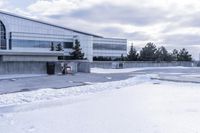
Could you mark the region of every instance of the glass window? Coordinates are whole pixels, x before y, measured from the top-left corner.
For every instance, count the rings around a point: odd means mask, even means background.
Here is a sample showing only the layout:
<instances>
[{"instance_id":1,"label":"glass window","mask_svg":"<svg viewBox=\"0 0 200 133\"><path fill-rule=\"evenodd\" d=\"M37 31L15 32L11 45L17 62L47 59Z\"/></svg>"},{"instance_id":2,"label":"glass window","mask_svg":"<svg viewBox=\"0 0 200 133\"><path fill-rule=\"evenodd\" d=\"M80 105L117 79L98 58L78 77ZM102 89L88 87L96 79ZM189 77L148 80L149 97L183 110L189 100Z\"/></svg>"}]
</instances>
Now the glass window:
<instances>
[{"instance_id":1,"label":"glass window","mask_svg":"<svg viewBox=\"0 0 200 133\"><path fill-rule=\"evenodd\" d=\"M72 48L73 46L73 42L60 42L56 41L52 42L53 41L48 41L32 40L26 40L12 39L11 42L12 47L17 47L32 48L49 48L51 47L51 43L52 44L55 46L59 44L61 44L65 47L63 48Z\"/></svg>"},{"instance_id":2,"label":"glass window","mask_svg":"<svg viewBox=\"0 0 200 133\"><path fill-rule=\"evenodd\" d=\"M0 45L0 49L6 49L6 30L4 24L3 25L2 21L0 21L0 40L1 38Z\"/></svg>"},{"instance_id":3,"label":"glass window","mask_svg":"<svg viewBox=\"0 0 200 133\"><path fill-rule=\"evenodd\" d=\"M99 50L126 50L126 48L127 50L126 45L122 45L121 43L121 45L117 44L108 44L98 43L94 43L93 46L94 49Z\"/></svg>"},{"instance_id":4,"label":"glass window","mask_svg":"<svg viewBox=\"0 0 200 133\"><path fill-rule=\"evenodd\" d=\"M27 47L40 48L50 48L50 46L51 42L49 41L44 41L30 40L24 40L12 39L11 43L12 45L12 47L22 47L29 48Z\"/></svg>"},{"instance_id":5,"label":"glass window","mask_svg":"<svg viewBox=\"0 0 200 133\"><path fill-rule=\"evenodd\" d=\"M63 42L63 47L66 48L73 48L73 42Z\"/></svg>"}]
</instances>

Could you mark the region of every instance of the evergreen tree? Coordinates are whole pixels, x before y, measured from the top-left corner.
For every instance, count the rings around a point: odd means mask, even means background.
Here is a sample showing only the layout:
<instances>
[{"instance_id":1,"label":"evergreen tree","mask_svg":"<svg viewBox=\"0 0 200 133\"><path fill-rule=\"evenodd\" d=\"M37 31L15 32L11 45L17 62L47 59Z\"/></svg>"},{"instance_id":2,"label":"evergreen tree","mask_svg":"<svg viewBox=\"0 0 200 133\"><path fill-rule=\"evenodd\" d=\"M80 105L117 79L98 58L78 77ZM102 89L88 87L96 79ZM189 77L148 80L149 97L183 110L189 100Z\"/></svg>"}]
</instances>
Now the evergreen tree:
<instances>
[{"instance_id":1,"label":"evergreen tree","mask_svg":"<svg viewBox=\"0 0 200 133\"><path fill-rule=\"evenodd\" d=\"M139 56L139 54L138 54L136 49L134 48L133 44L132 44L129 52L127 58L129 61L137 61Z\"/></svg>"},{"instance_id":2,"label":"evergreen tree","mask_svg":"<svg viewBox=\"0 0 200 133\"><path fill-rule=\"evenodd\" d=\"M55 49L53 42L51 42L51 44L50 51L54 51Z\"/></svg>"},{"instance_id":3,"label":"evergreen tree","mask_svg":"<svg viewBox=\"0 0 200 133\"><path fill-rule=\"evenodd\" d=\"M122 53L121 56L120 61L125 61L126 59Z\"/></svg>"},{"instance_id":4,"label":"evergreen tree","mask_svg":"<svg viewBox=\"0 0 200 133\"><path fill-rule=\"evenodd\" d=\"M156 57L156 52L157 50L156 45L150 42L148 43L147 43L145 47L141 49L143 50L140 51L140 60L143 61L155 61Z\"/></svg>"},{"instance_id":5,"label":"evergreen tree","mask_svg":"<svg viewBox=\"0 0 200 133\"><path fill-rule=\"evenodd\" d=\"M73 46L72 50L73 48L73 52L70 53L70 55L71 55L73 59L78 59L76 60L80 59L84 59L84 53L81 52L82 49L80 47L80 43L76 38L75 42L75 46Z\"/></svg>"},{"instance_id":6,"label":"evergreen tree","mask_svg":"<svg viewBox=\"0 0 200 133\"><path fill-rule=\"evenodd\" d=\"M178 61L192 61L192 56L193 55L189 54L189 52L184 48L180 50L178 54Z\"/></svg>"},{"instance_id":7,"label":"evergreen tree","mask_svg":"<svg viewBox=\"0 0 200 133\"><path fill-rule=\"evenodd\" d=\"M165 47L161 46L161 47L157 49L156 54L156 61L171 61L172 59L171 60L171 55L170 55Z\"/></svg>"},{"instance_id":8,"label":"evergreen tree","mask_svg":"<svg viewBox=\"0 0 200 133\"><path fill-rule=\"evenodd\" d=\"M171 56L173 61L177 61L178 59L178 54L179 54L178 50L174 49L172 52Z\"/></svg>"},{"instance_id":9,"label":"evergreen tree","mask_svg":"<svg viewBox=\"0 0 200 133\"><path fill-rule=\"evenodd\" d=\"M57 43L56 50L57 51L63 51L63 48L61 43L59 43L58 45Z\"/></svg>"}]
</instances>

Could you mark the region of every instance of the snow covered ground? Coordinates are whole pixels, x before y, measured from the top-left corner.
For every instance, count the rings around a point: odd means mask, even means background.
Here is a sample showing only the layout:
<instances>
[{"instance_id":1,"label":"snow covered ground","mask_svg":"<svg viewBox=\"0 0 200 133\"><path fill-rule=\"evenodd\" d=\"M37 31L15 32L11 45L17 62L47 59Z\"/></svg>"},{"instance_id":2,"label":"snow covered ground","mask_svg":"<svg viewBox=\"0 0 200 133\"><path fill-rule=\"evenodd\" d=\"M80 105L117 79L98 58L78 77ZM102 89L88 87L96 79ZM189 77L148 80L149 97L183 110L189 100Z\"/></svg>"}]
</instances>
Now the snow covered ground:
<instances>
[{"instance_id":1,"label":"snow covered ground","mask_svg":"<svg viewBox=\"0 0 200 133\"><path fill-rule=\"evenodd\" d=\"M148 74L143 75L139 75L126 80L101 83L93 83L89 85L56 90L54 89L46 89L28 92L23 92L10 94L0 95L0 133L64 133L68 132L73 133L196 133L200 132L199 122L200 124L200 84L188 83L180 83L151 80L150 78L157 75Z\"/></svg>"},{"instance_id":2,"label":"snow covered ground","mask_svg":"<svg viewBox=\"0 0 200 133\"><path fill-rule=\"evenodd\" d=\"M111 69L97 68L91 68L91 73L100 73L104 74L111 73L126 73L138 71L143 70L145 70L158 69L156 70L160 69L158 70L167 69L183 69L188 70L186 69L191 69L191 67L186 67L178 66L176 67L142 67L142 68L140 67L136 68L132 68L118 69Z\"/></svg>"}]
</instances>

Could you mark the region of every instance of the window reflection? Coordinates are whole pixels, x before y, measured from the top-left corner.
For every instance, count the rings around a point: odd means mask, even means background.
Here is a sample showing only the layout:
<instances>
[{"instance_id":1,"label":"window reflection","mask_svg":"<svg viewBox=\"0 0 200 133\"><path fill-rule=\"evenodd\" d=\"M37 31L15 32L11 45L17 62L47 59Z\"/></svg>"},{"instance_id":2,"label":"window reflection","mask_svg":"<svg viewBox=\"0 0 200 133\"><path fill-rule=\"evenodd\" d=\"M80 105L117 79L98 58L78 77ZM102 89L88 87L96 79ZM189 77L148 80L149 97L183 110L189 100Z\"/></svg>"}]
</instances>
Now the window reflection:
<instances>
[{"instance_id":1,"label":"window reflection","mask_svg":"<svg viewBox=\"0 0 200 133\"><path fill-rule=\"evenodd\" d=\"M126 45L124 45L116 44L118 45L114 44L106 44L94 43L93 46L94 49L99 50L126 50Z\"/></svg>"},{"instance_id":2,"label":"window reflection","mask_svg":"<svg viewBox=\"0 0 200 133\"><path fill-rule=\"evenodd\" d=\"M6 49L6 30L4 25L0 20L0 40L1 38L0 43L0 49Z\"/></svg>"},{"instance_id":3,"label":"window reflection","mask_svg":"<svg viewBox=\"0 0 200 133\"><path fill-rule=\"evenodd\" d=\"M17 47L32 48L50 48L52 44L55 46L59 44L62 44L64 48L72 48L73 46L73 42L61 42L51 41L47 41L31 40L26 40L12 39L11 41L12 47Z\"/></svg>"}]
</instances>

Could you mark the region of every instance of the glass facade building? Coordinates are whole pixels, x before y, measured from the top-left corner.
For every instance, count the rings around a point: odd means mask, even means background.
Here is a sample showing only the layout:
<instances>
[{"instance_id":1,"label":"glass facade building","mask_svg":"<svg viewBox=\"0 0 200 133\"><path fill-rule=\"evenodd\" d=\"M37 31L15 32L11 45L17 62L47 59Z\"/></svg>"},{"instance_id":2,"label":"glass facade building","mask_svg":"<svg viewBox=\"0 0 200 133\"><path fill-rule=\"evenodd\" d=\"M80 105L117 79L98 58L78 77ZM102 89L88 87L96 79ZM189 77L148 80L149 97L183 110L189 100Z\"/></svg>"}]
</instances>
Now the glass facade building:
<instances>
[{"instance_id":1,"label":"glass facade building","mask_svg":"<svg viewBox=\"0 0 200 133\"><path fill-rule=\"evenodd\" d=\"M121 39L105 38L101 36L72 29L40 21L20 16L0 11L0 52L3 50L7 50L15 52L40 52L51 53L51 45L57 46L61 44L64 50L62 55L68 55L74 45L75 40L78 39L80 43L83 52L88 60L92 61L94 56L107 56L120 57L121 54L126 55L127 51L126 44L127 46L127 39Z\"/></svg>"},{"instance_id":2,"label":"glass facade building","mask_svg":"<svg viewBox=\"0 0 200 133\"><path fill-rule=\"evenodd\" d=\"M94 38L93 49L93 56L96 57L102 56L105 57L120 57L122 55L126 56L127 54L127 40L125 39L109 38Z\"/></svg>"}]
</instances>

